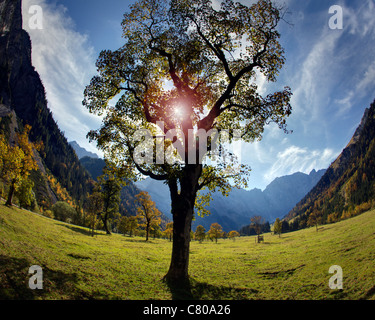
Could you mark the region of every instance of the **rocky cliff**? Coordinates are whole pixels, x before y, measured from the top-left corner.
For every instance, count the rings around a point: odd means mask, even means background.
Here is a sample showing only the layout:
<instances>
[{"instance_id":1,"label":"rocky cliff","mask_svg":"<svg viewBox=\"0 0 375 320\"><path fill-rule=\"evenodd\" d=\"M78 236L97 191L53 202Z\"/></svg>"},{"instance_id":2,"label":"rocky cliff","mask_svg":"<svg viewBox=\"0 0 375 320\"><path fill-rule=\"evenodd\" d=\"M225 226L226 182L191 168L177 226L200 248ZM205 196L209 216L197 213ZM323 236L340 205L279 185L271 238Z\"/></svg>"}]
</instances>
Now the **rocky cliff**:
<instances>
[{"instance_id":1,"label":"rocky cliff","mask_svg":"<svg viewBox=\"0 0 375 320\"><path fill-rule=\"evenodd\" d=\"M60 183L77 202L85 196L90 187L90 176L80 163L74 151L58 127L47 104L45 89L39 75L32 64L32 50L30 37L26 31L22 29L22 9L21 0L0 0L0 104L14 111L20 128L27 124L33 126L29 138L34 142L43 141L44 149L40 154L43 167L35 181L40 188L46 184L41 180L47 180L41 172L47 172ZM49 204L55 200L39 190L40 200Z\"/></svg>"}]
</instances>

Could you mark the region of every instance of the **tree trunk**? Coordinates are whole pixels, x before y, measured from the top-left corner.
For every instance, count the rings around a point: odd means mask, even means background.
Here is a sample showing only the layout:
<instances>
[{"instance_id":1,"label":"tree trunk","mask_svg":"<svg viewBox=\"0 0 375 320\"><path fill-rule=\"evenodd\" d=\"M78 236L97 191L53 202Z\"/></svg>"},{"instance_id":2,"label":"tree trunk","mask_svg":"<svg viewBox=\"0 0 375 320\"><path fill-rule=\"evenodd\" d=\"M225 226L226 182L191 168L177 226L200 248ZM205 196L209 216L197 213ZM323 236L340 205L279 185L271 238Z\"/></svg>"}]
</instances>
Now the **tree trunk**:
<instances>
[{"instance_id":1,"label":"tree trunk","mask_svg":"<svg viewBox=\"0 0 375 320\"><path fill-rule=\"evenodd\" d=\"M104 217L102 217L102 221L104 226L105 231L107 235L111 235L111 233L108 227L108 213L105 213Z\"/></svg>"},{"instance_id":2,"label":"tree trunk","mask_svg":"<svg viewBox=\"0 0 375 320\"><path fill-rule=\"evenodd\" d=\"M148 220L146 223L146 243L149 239L149 233L150 227L150 223Z\"/></svg>"},{"instance_id":3,"label":"tree trunk","mask_svg":"<svg viewBox=\"0 0 375 320\"><path fill-rule=\"evenodd\" d=\"M197 192L198 180L201 174L202 166L200 165L188 165L185 169L185 176L180 179L181 189L179 194L177 191L177 181L170 181L169 185L171 193L173 222L173 239L171 263L168 273L165 277L167 281L176 284L185 284L189 282L188 270L189 262L190 236L192 220L193 218L195 201Z\"/></svg>"},{"instance_id":4,"label":"tree trunk","mask_svg":"<svg viewBox=\"0 0 375 320\"><path fill-rule=\"evenodd\" d=\"M8 194L7 203L6 201L6 206L10 206L11 208L12 204L13 197L15 190L15 180L12 180Z\"/></svg>"}]
</instances>

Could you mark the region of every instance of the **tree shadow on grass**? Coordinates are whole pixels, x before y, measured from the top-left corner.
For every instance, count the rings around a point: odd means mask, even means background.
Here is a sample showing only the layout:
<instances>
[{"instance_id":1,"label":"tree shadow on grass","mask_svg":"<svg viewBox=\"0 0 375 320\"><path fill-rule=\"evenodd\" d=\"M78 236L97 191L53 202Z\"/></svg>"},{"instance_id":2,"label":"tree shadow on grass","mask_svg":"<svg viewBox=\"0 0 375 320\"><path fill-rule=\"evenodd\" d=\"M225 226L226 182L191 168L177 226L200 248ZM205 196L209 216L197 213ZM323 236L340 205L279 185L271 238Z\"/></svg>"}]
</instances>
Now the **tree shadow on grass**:
<instances>
[{"instance_id":1,"label":"tree shadow on grass","mask_svg":"<svg viewBox=\"0 0 375 320\"><path fill-rule=\"evenodd\" d=\"M189 282L182 284L170 283L166 282L171 292L173 300L247 300L253 298L257 298L258 290L246 288L237 288L226 286L218 286L202 282L199 282L193 278L190 277Z\"/></svg>"},{"instance_id":2,"label":"tree shadow on grass","mask_svg":"<svg viewBox=\"0 0 375 320\"><path fill-rule=\"evenodd\" d=\"M242 288L226 286L207 284L209 283L199 282L191 278L191 291L194 299L197 300L247 300L252 298L256 298L256 294L258 293L258 290L247 288Z\"/></svg>"},{"instance_id":3,"label":"tree shadow on grass","mask_svg":"<svg viewBox=\"0 0 375 320\"><path fill-rule=\"evenodd\" d=\"M64 225L64 226L72 231L83 234L84 235L88 236L92 236L92 231L88 229L74 226L75 225ZM94 236L98 235L102 235L102 233L98 233L94 231Z\"/></svg>"},{"instance_id":4,"label":"tree shadow on grass","mask_svg":"<svg viewBox=\"0 0 375 320\"><path fill-rule=\"evenodd\" d=\"M127 242L141 243L148 244L152 244L155 243L151 240L146 241L145 239L138 239L127 237L125 238Z\"/></svg>"},{"instance_id":5,"label":"tree shadow on grass","mask_svg":"<svg viewBox=\"0 0 375 320\"><path fill-rule=\"evenodd\" d=\"M76 273L68 274L61 271L55 271L50 269L45 266L41 266L43 273L43 289L39 290L40 289L33 290L29 288L29 279L33 276L29 273L29 269L33 264L23 258L16 258L0 255L0 300L30 300L64 296L65 298L76 299L85 298L85 295L76 288L77 278Z\"/></svg>"}]
</instances>

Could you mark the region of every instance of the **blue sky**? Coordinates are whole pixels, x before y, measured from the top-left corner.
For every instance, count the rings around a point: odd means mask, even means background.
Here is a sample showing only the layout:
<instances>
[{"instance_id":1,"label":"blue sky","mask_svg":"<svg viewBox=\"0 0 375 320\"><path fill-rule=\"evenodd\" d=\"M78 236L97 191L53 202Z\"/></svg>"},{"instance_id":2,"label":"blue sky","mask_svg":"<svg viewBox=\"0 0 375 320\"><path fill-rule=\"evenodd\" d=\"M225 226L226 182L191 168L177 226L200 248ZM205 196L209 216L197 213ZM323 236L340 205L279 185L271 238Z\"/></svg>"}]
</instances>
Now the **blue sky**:
<instances>
[{"instance_id":1,"label":"blue sky","mask_svg":"<svg viewBox=\"0 0 375 320\"><path fill-rule=\"evenodd\" d=\"M264 95L289 85L294 93L292 100L293 113L288 121L289 129L294 131L287 136L274 125L267 127L262 141L242 146L242 161L253 167L249 186L264 189L274 178L299 171L308 173L313 169L327 168L349 141L360 121L365 110L375 98L375 56L374 51L375 29L375 0L312 0L308 1L292 0L278 0L288 9L285 18L289 23L280 23L281 41L285 49L287 61L276 83L270 84L258 78L259 89ZM100 126L100 118L89 114L81 104L84 89L95 72L95 62L101 50L106 49L114 50L122 45L121 30L122 15L133 1L119 0L23 0L24 27L31 35L33 46L33 63L39 73L46 88L49 105L59 126L69 140L76 140L82 146L91 151L96 151L94 145L88 143L86 136L87 132ZM40 5L43 10L43 30L30 29L28 22L30 16L28 12L31 5ZM332 5L339 5L343 10L343 29L332 30L328 25L333 15L328 12ZM251 4L252 0L242 0L243 4Z\"/></svg>"}]
</instances>

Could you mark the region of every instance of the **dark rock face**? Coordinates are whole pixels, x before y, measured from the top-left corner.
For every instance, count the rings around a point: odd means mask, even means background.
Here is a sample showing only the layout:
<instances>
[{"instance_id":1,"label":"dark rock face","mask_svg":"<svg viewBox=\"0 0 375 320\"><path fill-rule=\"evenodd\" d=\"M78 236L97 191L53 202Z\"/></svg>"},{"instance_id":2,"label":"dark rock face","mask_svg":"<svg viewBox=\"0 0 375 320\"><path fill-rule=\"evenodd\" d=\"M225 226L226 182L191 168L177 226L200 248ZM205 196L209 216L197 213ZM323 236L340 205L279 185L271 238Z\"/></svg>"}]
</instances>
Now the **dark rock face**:
<instances>
[{"instance_id":1,"label":"dark rock face","mask_svg":"<svg viewBox=\"0 0 375 320\"><path fill-rule=\"evenodd\" d=\"M28 124L32 126L30 137L31 141L36 142L43 141L44 149L41 155L43 164L58 180L63 187L78 201L87 193L90 187L89 174L80 164L74 151L58 127L47 104L45 89L38 73L32 65L32 50L31 41L28 33L22 29L22 11L21 0L0 0L0 104L14 111L20 124L24 125Z\"/></svg>"},{"instance_id":2,"label":"dark rock face","mask_svg":"<svg viewBox=\"0 0 375 320\"><path fill-rule=\"evenodd\" d=\"M21 0L0 0L0 34L12 31L18 31L22 30L22 16L21 11L22 9Z\"/></svg>"},{"instance_id":3,"label":"dark rock face","mask_svg":"<svg viewBox=\"0 0 375 320\"><path fill-rule=\"evenodd\" d=\"M21 0L0 0L0 75L0 96L3 104L9 106L16 111L17 115L23 114L27 117L29 117L27 109L31 109L31 105L35 105L36 93L41 91L44 95L44 89L38 75L32 66L31 57L31 41L27 32L22 29Z\"/></svg>"}]
</instances>

